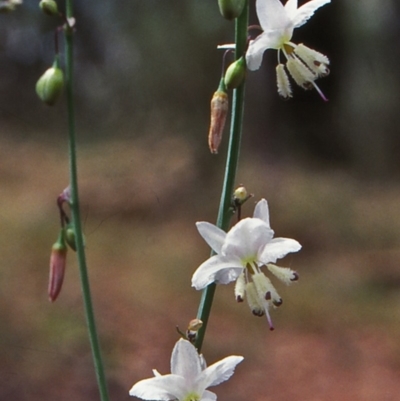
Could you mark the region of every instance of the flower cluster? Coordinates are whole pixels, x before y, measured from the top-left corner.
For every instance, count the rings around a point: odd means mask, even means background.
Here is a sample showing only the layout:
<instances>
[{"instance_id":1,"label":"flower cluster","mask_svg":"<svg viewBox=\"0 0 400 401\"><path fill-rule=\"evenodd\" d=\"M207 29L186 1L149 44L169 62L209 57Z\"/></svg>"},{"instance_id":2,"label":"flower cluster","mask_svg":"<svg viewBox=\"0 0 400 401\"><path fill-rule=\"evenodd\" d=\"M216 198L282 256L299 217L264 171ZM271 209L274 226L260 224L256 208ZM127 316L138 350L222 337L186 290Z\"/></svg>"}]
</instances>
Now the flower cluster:
<instances>
[{"instance_id":1,"label":"flower cluster","mask_svg":"<svg viewBox=\"0 0 400 401\"><path fill-rule=\"evenodd\" d=\"M302 44L296 45L291 40L294 29L304 25L317 9L331 1L329 0L312 0L298 8L298 0L288 0L284 7L279 0L256 0L256 7L257 13L263 32L256 39L250 42L246 55L247 67L251 70L258 70L262 62L263 53L268 49L276 49L278 53L278 64L276 68L278 92L284 98L292 97L292 91L286 71L287 68L295 83L305 89L315 88L323 99L327 100L314 81L318 78L329 74L329 59L324 55ZM281 62L280 55L282 51L287 61L285 65Z\"/></svg>"},{"instance_id":2,"label":"flower cluster","mask_svg":"<svg viewBox=\"0 0 400 401\"><path fill-rule=\"evenodd\" d=\"M205 222L198 222L197 227L201 235L216 254L204 262L195 272L192 278L192 286L199 290L204 288L212 283L227 284L236 280L235 295L237 301L241 302L246 298L253 313L258 316L266 315L272 331L273 327L269 312L270 307L276 307L282 305L282 300L269 278L261 270L261 266L266 266L269 271L284 283L289 284L298 279L297 273L289 268L280 267L275 265L276 260L285 257L288 253L300 251L301 246L296 240L287 238L274 238L274 231L270 228L268 205L266 200L262 199L257 204L252 218L246 218L240 221L227 233L211 223Z\"/></svg>"}]
</instances>

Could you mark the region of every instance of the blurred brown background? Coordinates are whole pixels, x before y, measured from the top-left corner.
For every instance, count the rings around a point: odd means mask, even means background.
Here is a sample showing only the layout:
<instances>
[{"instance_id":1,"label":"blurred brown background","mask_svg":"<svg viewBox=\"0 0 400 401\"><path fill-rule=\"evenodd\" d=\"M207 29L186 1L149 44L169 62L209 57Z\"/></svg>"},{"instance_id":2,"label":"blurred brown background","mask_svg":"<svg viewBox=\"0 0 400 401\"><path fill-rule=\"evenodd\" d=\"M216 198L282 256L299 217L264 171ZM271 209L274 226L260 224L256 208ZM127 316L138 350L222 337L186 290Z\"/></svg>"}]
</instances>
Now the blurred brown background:
<instances>
[{"instance_id":1,"label":"blurred brown background","mask_svg":"<svg viewBox=\"0 0 400 401\"><path fill-rule=\"evenodd\" d=\"M307 25L295 32L294 42L303 42L331 57L331 75L317 82L330 101L324 104L315 91L305 92L296 87L294 99L286 102L278 98L275 87L276 52L267 51L261 71L248 74L243 144L238 178L258 199L265 197L270 202L271 224L277 236L293 237L303 244L303 250L280 263L298 270L301 281L289 288L276 283L285 304L272 315L277 330L269 333L266 321L252 316L247 305L234 303L233 285L218 287L203 351L209 364L231 353L246 356L232 380L215 389L220 400L395 401L400 393L400 227L399 42L399 4L394 0L335 0L317 12ZM191 274L210 252L193 225L198 220L215 222L225 161L226 139L218 156L210 155L206 142L209 118L209 101L219 82L221 56L215 46L232 41L234 25L220 18L216 0L137 0L108 2L88 0L76 3L76 88L80 189L94 304L112 400L129 400L128 391L134 382L151 376L153 367L166 374L178 324L183 330L196 313L200 294L190 287ZM53 61L53 31L58 21L40 14L36 1L27 0L14 12L0 17L0 400L98 400L82 305L79 277L74 252L69 252L67 274L61 296L51 305L46 295L50 249L58 234L57 196L68 184L68 174L65 99L52 109L38 102L34 90L35 81ZM249 201L243 215L251 215L254 203ZM252 9L251 24L258 23Z\"/></svg>"}]
</instances>

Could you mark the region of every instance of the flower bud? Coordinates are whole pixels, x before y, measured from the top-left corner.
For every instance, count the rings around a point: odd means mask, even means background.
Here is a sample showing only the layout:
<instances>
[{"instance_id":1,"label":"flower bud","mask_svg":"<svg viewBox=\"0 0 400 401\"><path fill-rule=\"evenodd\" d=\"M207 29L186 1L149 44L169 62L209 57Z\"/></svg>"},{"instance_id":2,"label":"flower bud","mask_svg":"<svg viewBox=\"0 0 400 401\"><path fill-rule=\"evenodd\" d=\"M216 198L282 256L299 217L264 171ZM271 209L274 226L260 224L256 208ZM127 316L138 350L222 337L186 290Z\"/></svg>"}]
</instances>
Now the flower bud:
<instances>
[{"instance_id":1,"label":"flower bud","mask_svg":"<svg viewBox=\"0 0 400 401\"><path fill-rule=\"evenodd\" d=\"M212 154L218 154L218 149L221 142L224 128L229 107L228 95L227 95L223 78L222 77L218 90L214 94L211 101L211 120L208 138L209 147Z\"/></svg>"},{"instance_id":2,"label":"flower bud","mask_svg":"<svg viewBox=\"0 0 400 401\"><path fill-rule=\"evenodd\" d=\"M50 68L39 78L36 84L36 92L40 99L45 103L49 105L54 105L57 100L60 96L63 89L64 79L62 70L54 65Z\"/></svg>"},{"instance_id":3,"label":"flower bud","mask_svg":"<svg viewBox=\"0 0 400 401\"><path fill-rule=\"evenodd\" d=\"M243 81L245 77L246 71L246 65L245 58L242 56L237 60L230 65L226 71L224 79L224 82L227 89L234 89L238 87Z\"/></svg>"},{"instance_id":4,"label":"flower bud","mask_svg":"<svg viewBox=\"0 0 400 401\"><path fill-rule=\"evenodd\" d=\"M188 327L188 331L192 331L196 332L203 326L203 322L199 319L195 318L197 319L192 319L189 323Z\"/></svg>"},{"instance_id":5,"label":"flower bud","mask_svg":"<svg viewBox=\"0 0 400 401\"><path fill-rule=\"evenodd\" d=\"M223 17L229 20L232 20L240 16L246 3L246 0L218 0L218 3L220 11Z\"/></svg>"},{"instance_id":6,"label":"flower bud","mask_svg":"<svg viewBox=\"0 0 400 401\"><path fill-rule=\"evenodd\" d=\"M75 231L74 227L70 222L65 229L65 238L66 242L70 247L72 250L76 251L76 244Z\"/></svg>"},{"instance_id":7,"label":"flower bud","mask_svg":"<svg viewBox=\"0 0 400 401\"><path fill-rule=\"evenodd\" d=\"M76 251L76 245L75 226L74 227L73 223L69 223L65 228L65 240L66 242L72 250ZM85 239L83 239L84 241L85 244Z\"/></svg>"},{"instance_id":8,"label":"flower bud","mask_svg":"<svg viewBox=\"0 0 400 401\"><path fill-rule=\"evenodd\" d=\"M252 197L252 194L249 194L246 188L242 185L239 186L239 187L235 189L233 196L233 197L235 204L237 204L241 205L251 197Z\"/></svg>"},{"instance_id":9,"label":"flower bud","mask_svg":"<svg viewBox=\"0 0 400 401\"><path fill-rule=\"evenodd\" d=\"M40 9L47 15L52 16L60 15L59 14L58 7L56 2L53 0L41 0L39 4Z\"/></svg>"},{"instance_id":10,"label":"flower bud","mask_svg":"<svg viewBox=\"0 0 400 401\"><path fill-rule=\"evenodd\" d=\"M64 236L65 236L64 231L62 228L57 242L53 244L52 249L50 260L50 269L48 289L49 300L53 302L56 300L61 290L64 278L65 271L66 265L67 247Z\"/></svg>"}]
</instances>

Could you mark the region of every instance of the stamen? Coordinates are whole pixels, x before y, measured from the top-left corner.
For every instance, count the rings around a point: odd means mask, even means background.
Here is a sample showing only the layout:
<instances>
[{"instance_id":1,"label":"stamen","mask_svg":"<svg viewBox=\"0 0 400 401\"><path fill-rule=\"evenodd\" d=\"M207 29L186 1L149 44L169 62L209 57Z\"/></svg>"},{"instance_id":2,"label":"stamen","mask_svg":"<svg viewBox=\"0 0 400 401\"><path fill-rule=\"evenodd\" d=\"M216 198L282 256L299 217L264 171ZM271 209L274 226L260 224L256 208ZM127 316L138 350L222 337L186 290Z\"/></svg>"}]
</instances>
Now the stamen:
<instances>
[{"instance_id":1,"label":"stamen","mask_svg":"<svg viewBox=\"0 0 400 401\"><path fill-rule=\"evenodd\" d=\"M272 302L275 307L278 307L282 305L283 303L283 302L282 298L274 300Z\"/></svg>"},{"instance_id":2,"label":"stamen","mask_svg":"<svg viewBox=\"0 0 400 401\"><path fill-rule=\"evenodd\" d=\"M270 331L273 331L274 329L274 327L269 313L268 308L265 308L265 312L267 320L269 325Z\"/></svg>"},{"instance_id":3,"label":"stamen","mask_svg":"<svg viewBox=\"0 0 400 401\"><path fill-rule=\"evenodd\" d=\"M321 98L326 102L328 102L328 100L323 93L315 83L314 81L311 81L311 83L317 91Z\"/></svg>"},{"instance_id":4,"label":"stamen","mask_svg":"<svg viewBox=\"0 0 400 401\"><path fill-rule=\"evenodd\" d=\"M284 98L286 99L292 97L292 92L290 83L283 64L279 64L276 68L277 82L278 94Z\"/></svg>"},{"instance_id":5,"label":"stamen","mask_svg":"<svg viewBox=\"0 0 400 401\"><path fill-rule=\"evenodd\" d=\"M245 296L246 288L246 278L244 272L242 272L239 276L236 281L235 288L235 297L237 302L243 302Z\"/></svg>"}]
</instances>

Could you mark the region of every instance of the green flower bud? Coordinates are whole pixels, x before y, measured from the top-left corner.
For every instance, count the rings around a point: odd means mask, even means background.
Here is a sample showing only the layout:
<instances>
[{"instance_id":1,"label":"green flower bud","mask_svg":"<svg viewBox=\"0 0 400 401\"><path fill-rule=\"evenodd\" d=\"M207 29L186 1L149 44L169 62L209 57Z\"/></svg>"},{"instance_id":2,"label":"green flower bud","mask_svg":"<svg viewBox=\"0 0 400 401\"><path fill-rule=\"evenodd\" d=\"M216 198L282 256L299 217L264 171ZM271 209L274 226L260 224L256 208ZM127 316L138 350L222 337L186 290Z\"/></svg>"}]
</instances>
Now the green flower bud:
<instances>
[{"instance_id":1,"label":"green flower bud","mask_svg":"<svg viewBox=\"0 0 400 401\"><path fill-rule=\"evenodd\" d=\"M243 56L237 60L230 65L226 71L224 79L224 82L227 89L234 89L238 87L243 81L245 77L246 71L246 64L245 59Z\"/></svg>"},{"instance_id":2,"label":"green flower bud","mask_svg":"<svg viewBox=\"0 0 400 401\"><path fill-rule=\"evenodd\" d=\"M62 92L64 83L63 71L59 68L54 65L54 66L48 69L39 79L36 84L36 92L40 99L45 103L49 105L54 105L60 96Z\"/></svg>"},{"instance_id":3,"label":"green flower bud","mask_svg":"<svg viewBox=\"0 0 400 401\"><path fill-rule=\"evenodd\" d=\"M53 0L41 0L39 4L40 9L47 15L52 16L60 15L59 14L58 7L56 2Z\"/></svg>"},{"instance_id":4,"label":"green flower bud","mask_svg":"<svg viewBox=\"0 0 400 401\"><path fill-rule=\"evenodd\" d=\"M73 224L71 223L70 223L66 226L65 231L65 240L72 250L76 251L76 245L75 228ZM85 238L84 241L85 243Z\"/></svg>"},{"instance_id":5,"label":"green flower bud","mask_svg":"<svg viewBox=\"0 0 400 401\"><path fill-rule=\"evenodd\" d=\"M220 11L223 17L229 20L232 20L240 16L246 3L246 0L218 0L218 3Z\"/></svg>"}]
</instances>

